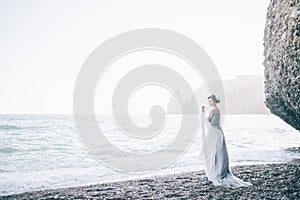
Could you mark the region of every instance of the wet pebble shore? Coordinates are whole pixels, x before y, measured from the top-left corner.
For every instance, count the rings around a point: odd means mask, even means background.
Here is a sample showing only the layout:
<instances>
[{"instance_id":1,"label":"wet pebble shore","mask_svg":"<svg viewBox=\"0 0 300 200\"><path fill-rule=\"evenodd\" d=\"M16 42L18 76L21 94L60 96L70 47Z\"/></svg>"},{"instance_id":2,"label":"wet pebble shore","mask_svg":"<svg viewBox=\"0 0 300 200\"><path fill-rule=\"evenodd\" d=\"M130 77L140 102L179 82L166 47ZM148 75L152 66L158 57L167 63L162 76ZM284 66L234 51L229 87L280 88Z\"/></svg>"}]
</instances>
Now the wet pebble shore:
<instances>
[{"instance_id":1,"label":"wet pebble shore","mask_svg":"<svg viewBox=\"0 0 300 200\"><path fill-rule=\"evenodd\" d=\"M177 174L152 177L119 182L99 184L86 186L67 188L30 192L0 197L0 199L300 199L300 169L299 159L288 163L256 165L249 165L232 167L232 172L238 177L253 184L253 185L247 188L243 187L234 189L222 187L214 187L211 182L207 180L203 177L204 171L189 172Z\"/></svg>"}]
</instances>

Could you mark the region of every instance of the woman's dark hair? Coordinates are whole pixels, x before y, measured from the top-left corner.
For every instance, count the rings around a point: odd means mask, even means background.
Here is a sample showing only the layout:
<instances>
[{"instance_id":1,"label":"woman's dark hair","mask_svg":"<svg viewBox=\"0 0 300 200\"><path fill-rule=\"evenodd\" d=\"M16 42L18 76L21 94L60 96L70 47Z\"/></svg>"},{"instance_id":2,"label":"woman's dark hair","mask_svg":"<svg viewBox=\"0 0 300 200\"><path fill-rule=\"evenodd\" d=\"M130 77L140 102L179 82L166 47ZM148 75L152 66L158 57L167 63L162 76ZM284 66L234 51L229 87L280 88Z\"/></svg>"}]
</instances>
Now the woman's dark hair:
<instances>
[{"instance_id":1,"label":"woman's dark hair","mask_svg":"<svg viewBox=\"0 0 300 200\"><path fill-rule=\"evenodd\" d=\"M217 97L215 97L217 96L213 94L209 96L208 99L212 99L215 103L220 103L220 99Z\"/></svg>"}]
</instances>

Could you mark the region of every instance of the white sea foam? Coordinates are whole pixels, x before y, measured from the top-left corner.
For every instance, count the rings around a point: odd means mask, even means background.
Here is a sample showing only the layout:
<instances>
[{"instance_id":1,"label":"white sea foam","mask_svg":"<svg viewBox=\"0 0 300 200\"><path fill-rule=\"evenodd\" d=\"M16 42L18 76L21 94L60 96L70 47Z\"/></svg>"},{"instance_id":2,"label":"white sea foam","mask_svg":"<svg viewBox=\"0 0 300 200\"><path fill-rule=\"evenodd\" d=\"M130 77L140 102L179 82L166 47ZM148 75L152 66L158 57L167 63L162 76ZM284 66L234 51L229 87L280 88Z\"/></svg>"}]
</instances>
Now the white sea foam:
<instances>
[{"instance_id":1,"label":"white sea foam","mask_svg":"<svg viewBox=\"0 0 300 200\"><path fill-rule=\"evenodd\" d=\"M122 180L146 176L181 172L202 169L202 162L199 158L199 144L196 139L190 149L178 160L167 168L162 170L149 173L133 175L120 173L102 165L89 155L82 144L75 130L74 123L72 116L56 115L0 115L0 195L4 195L35 190L81 185ZM299 153L285 150L290 147L297 147L300 143L300 133L274 115L226 115L223 127L230 159L231 166L243 164L256 164L286 161L300 157ZM140 154L162 148L166 145L164 141L170 142L174 137L180 126L181 119L180 115L170 115L164 131L159 140L144 141L141 149L135 140L129 140L121 134L108 134L118 132L117 126L115 126L112 117L108 115L100 115L98 119L99 125L112 142L121 149ZM133 121L140 126L146 126L150 121L143 116L133 116ZM109 156L110 152L104 152Z\"/></svg>"}]
</instances>

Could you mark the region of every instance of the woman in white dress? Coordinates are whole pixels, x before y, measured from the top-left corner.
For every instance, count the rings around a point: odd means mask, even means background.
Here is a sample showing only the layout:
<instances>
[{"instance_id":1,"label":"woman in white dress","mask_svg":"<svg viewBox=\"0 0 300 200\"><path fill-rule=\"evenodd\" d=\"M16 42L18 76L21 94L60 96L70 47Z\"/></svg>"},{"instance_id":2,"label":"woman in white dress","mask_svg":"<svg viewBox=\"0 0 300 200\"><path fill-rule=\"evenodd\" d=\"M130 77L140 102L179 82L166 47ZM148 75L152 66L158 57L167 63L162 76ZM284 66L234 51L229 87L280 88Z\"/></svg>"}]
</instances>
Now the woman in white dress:
<instances>
[{"instance_id":1,"label":"woman in white dress","mask_svg":"<svg viewBox=\"0 0 300 200\"><path fill-rule=\"evenodd\" d=\"M233 175L229 166L229 159L223 130L220 124L220 113L217 103L220 103L220 99L214 95L208 96L208 101L210 108L208 118L204 115L204 107L202 107L202 111L201 116L202 122L200 127L202 146L201 151L201 155L205 162L205 172L208 180L212 181L215 186L236 187L245 186L249 186L253 184L244 181L238 178Z\"/></svg>"}]
</instances>

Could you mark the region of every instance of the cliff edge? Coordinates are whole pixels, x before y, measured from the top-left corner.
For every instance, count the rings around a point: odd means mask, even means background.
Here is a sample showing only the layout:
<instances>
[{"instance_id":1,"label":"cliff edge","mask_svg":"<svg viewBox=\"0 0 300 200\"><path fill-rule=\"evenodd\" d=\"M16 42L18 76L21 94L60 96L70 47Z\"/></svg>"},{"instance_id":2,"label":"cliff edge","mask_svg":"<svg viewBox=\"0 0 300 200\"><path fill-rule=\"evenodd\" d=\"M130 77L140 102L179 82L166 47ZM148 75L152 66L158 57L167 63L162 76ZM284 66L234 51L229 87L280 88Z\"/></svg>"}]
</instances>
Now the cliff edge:
<instances>
[{"instance_id":1,"label":"cliff edge","mask_svg":"<svg viewBox=\"0 0 300 200\"><path fill-rule=\"evenodd\" d=\"M300 105L299 107L300 99L300 0L271 0L267 12L267 17L264 34L264 57L265 55L264 64L265 68L264 72L265 80L264 93L265 91L265 103L272 113L280 117L286 122L298 130L300 130Z\"/></svg>"}]
</instances>

